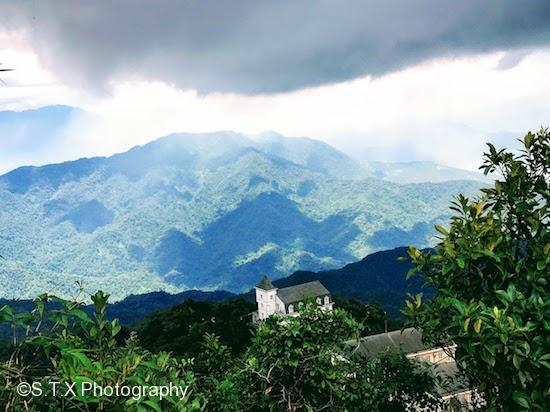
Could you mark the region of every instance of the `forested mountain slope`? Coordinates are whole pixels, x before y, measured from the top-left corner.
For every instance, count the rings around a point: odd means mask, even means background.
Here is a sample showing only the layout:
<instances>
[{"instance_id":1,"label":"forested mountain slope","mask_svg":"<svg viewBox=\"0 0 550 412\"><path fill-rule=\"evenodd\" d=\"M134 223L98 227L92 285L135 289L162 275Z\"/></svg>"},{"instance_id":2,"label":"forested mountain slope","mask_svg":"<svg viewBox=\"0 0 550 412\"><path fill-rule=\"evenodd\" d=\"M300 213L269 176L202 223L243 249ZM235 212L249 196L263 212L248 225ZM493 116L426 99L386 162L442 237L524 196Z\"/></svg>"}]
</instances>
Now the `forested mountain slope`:
<instances>
[{"instance_id":1,"label":"forested mountain slope","mask_svg":"<svg viewBox=\"0 0 550 412\"><path fill-rule=\"evenodd\" d=\"M191 288L207 290L222 289L234 292L247 291L263 273L277 279L299 269L314 271L340 267L375 251L410 244L429 246L434 224L447 220L449 200L457 193L475 194L481 183L472 181L409 184L401 185L365 176L364 170L344 154L323 143L310 139L293 139L270 133L255 140L233 132L219 132L204 134L175 134L109 157L98 157L38 167L21 167L0 177L0 255L0 297L30 298L45 291L69 295L76 280L83 280L86 291L104 289L116 299L162 289L174 293Z\"/></svg>"}]
</instances>

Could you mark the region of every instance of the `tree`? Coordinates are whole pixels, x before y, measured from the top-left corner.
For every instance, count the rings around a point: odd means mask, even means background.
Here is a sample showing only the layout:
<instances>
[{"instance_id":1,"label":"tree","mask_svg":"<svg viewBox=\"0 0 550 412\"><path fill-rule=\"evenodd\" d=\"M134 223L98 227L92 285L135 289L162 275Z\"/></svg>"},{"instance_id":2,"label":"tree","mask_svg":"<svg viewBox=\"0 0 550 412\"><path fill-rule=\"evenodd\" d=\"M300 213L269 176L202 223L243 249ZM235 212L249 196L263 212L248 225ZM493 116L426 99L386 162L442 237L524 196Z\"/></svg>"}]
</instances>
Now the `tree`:
<instances>
[{"instance_id":1,"label":"tree","mask_svg":"<svg viewBox=\"0 0 550 412\"><path fill-rule=\"evenodd\" d=\"M137 330L141 345L148 350L155 351L163 350L168 351L178 356L197 357L203 350L201 342L205 334L214 334L235 354L243 352L250 341L252 335L251 330L251 312L255 309L255 305L241 299L218 303L188 300L178 305L155 313L141 321Z\"/></svg>"},{"instance_id":2,"label":"tree","mask_svg":"<svg viewBox=\"0 0 550 412\"><path fill-rule=\"evenodd\" d=\"M229 347L221 343L218 336L211 334L206 334L202 342L202 350L195 362L194 368L201 391L208 400L207 406L207 410L212 411L227 411L238 412L243 410L244 398L242 388L244 389L244 393L249 393L247 379L242 379L240 364L241 358L234 356Z\"/></svg>"},{"instance_id":3,"label":"tree","mask_svg":"<svg viewBox=\"0 0 550 412\"><path fill-rule=\"evenodd\" d=\"M107 321L106 314L108 296L100 291L91 296L95 309L93 319L83 310L84 304L78 301L69 301L46 295L40 296L35 302L36 307L32 312L14 313L10 307L4 306L0 311L0 321L6 321L26 332L21 342L14 341L14 351L8 360L0 365L0 402L7 410L20 411L174 411L187 412L200 410L204 403L201 395L195 395L192 391L195 385L195 378L191 369L192 362L187 359L178 359L165 352L153 354L139 347L135 335L130 336L124 345L119 345L116 338L122 328L117 320ZM178 393L173 392L163 398L151 392L139 396L134 393L118 396L83 390L88 384L100 387L136 387L168 386L170 383L184 389ZM38 383L43 391L41 395L22 397L17 390L17 385ZM66 396L56 395L50 382L58 382L60 388L65 389L65 383L74 385L75 394L70 393ZM60 304L60 309L47 310L46 304L52 300Z\"/></svg>"},{"instance_id":4,"label":"tree","mask_svg":"<svg viewBox=\"0 0 550 412\"><path fill-rule=\"evenodd\" d=\"M413 405L434 406L439 403L434 397L434 379L422 366L407 359L402 354L386 355L376 358L366 358L355 354L355 348L349 339L358 337L361 326L343 310L337 308L332 311L326 311L311 303L301 304L298 317L269 317L259 328L241 363L228 374L220 387L239 391L241 403L224 410L281 411L351 411L373 410L382 411L405 411ZM225 399L231 399L226 395L232 391L225 391Z\"/></svg>"},{"instance_id":5,"label":"tree","mask_svg":"<svg viewBox=\"0 0 550 412\"><path fill-rule=\"evenodd\" d=\"M367 303L354 299L345 299L334 295L335 306L343 309L351 316L360 323L361 327L360 334L363 336L375 334L384 332L388 330L393 330L400 329L403 325L402 319L398 318L388 318L387 314L383 307L378 302L367 302Z\"/></svg>"},{"instance_id":6,"label":"tree","mask_svg":"<svg viewBox=\"0 0 550 412\"><path fill-rule=\"evenodd\" d=\"M197 410L220 411L353 411L357 410L404 411L413 406L432 406L438 404L433 399L434 381L427 371L401 354L364 358L355 354L356 347L347 340L358 337L362 327L341 308L326 312L311 301L300 305L298 317L270 317L255 330L250 344L243 353L237 353L213 334L204 334L197 358L176 357L166 352L152 353L140 346L136 333L132 332L123 343L118 337L122 330L118 320L106 320L108 295L98 292L91 296L94 305L93 316L87 313L82 302L43 295L36 300L34 311L16 313L6 305L0 311L0 322L5 321L24 333L14 333L14 341L8 348L14 350L5 362L0 362L0 404L13 411L193 411ZM166 386L170 384L189 388L184 397L169 395L162 398L156 395L146 394L136 397L106 395L84 392L84 385L137 387ZM17 392L17 384L38 382L45 390L42 396L22 397ZM47 382L52 382L75 384L76 395L55 396ZM242 309L238 301L235 308L238 312Z\"/></svg>"},{"instance_id":7,"label":"tree","mask_svg":"<svg viewBox=\"0 0 550 412\"><path fill-rule=\"evenodd\" d=\"M368 411L391 412L420 411L438 411L443 404L436 390L436 378L429 368L428 364L408 359L404 353L385 352L372 358L363 357L353 358L351 364L354 368L353 379L347 383L345 396L344 411Z\"/></svg>"},{"instance_id":8,"label":"tree","mask_svg":"<svg viewBox=\"0 0 550 412\"><path fill-rule=\"evenodd\" d=\"M343 386L347 375L347 364L338 358L344 348L344 341L353 337L359 325L342 310L324 311L312 303L300 304L299 310L300 315L296 317L284 317L272 316L263 323L253 338L245 359L247 373L251 378L255 390L253 400L254 405L277 410L335 410L344 390Z\"/></svg>"},{"instance_id":9,"label":"tree","mask_svg":"<svg viewBox=\"0 0 550 412\"><path fill-rule=\"evenodd\" d=\"M498 150L490 143L482 168L486 174L495 173L499 175L492 188L483 189L479 198L471 200L459 194L451 209L455 212L448 229L438 226L439 242L433 251L426 253L410 246L409 253L415 266L410 273L421 272L436 292L435 298L424 304L420 296L407 302L407 309L411 324L422 329L424 337L434 345L452 340L459 346L456 355L457 365L481 395L485 403L484 410L550 410L550 300L548 284L550 269L550 211L549 207L550 151L550 134L547 128L535 133L528 133L523 140L523 148L517 155L504 149Z\"/></svg>"}]
</instances>

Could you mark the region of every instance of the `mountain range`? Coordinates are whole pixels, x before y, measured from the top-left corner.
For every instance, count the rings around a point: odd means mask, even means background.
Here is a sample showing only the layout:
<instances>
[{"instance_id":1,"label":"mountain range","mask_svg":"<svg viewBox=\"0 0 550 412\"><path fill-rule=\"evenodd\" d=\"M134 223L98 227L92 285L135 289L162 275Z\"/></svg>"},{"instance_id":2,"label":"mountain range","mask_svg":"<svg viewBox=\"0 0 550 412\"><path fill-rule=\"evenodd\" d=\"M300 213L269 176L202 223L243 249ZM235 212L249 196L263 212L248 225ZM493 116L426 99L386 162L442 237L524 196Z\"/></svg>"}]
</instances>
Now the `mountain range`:
<instances>
[{"instance_id":1,"label":"mountain range","mask_svg":"<svg viewBox=\"0 0 550 412\"><path fill-rule=\"evenodd\" d=\"M443 182L457 180L473 180L486 183L491 181L491 177L486 176L481 173L451 167L438 164L432 161L385 162L365 161L367 162L360 162L369 176L396 183L402 184L406 183Z\"/></svg>"},{"instance_id":2,"label":"mountain range","mask_svg":"<svg viewBox=\"0 0 550 412\"><path fill-rule=\"evenodd\" d=\"M432 291L423 287L423 280L417 276L407 280L407 273L412 265L408 259L406 248L400 248L372 253L359 261L337 269L317 272L297 271L287 277L276 280L272 283L279 289L315 280L321 281L335 297L358 300L364 302L378 302L392 319L400 317L406 294L423 293L429 297ZM110 304L107 313L109 319L117 318L124 325L133 325L154 313L180 304L188 300L218 302L240 299L255 303L254 289L242 294L235 294L224 291L209 291L189 290L173 294L162 291L151 292L135 295L130 295L121 300ZM0 306L9 305L16 313L33 311L34 302L29 299L8 300L0 298ZM0 329L0 337L9 336L11 330L7 325ZM54 302L48 305L51 310L60 306ZM86 308L89 313L94 312L91 305ZM398 259L405 257L405 260Z\"/></svg>"},{"instance_id":3,"label":"mountain range","mask_svg":"<svg viewBox=\"0 0 550 412\"><path fill-rule=\"evenodd\" d=\"M75 281L82 281L86 290L104 289L120 300L128 295L160 290L176 293L186 289L223 290L238 293L247 291L263 273L276 280L298 270L316 271L333 269L358 260L372 252L410 244L425 248L433 242L433 225L448 220L448 204L456 193L475 194L483 183L478 180L448 180L437 183L428 182L400 184L372 176L372 171L325 143L307 138L288 138L271 132L253 138L232 131L203 134L173 134L109 157L95 157L38 167L24 166L0 176L0 256L0 297L30 298L46 291L68 296L74 289Z\"/></svg>"}]
</instances>

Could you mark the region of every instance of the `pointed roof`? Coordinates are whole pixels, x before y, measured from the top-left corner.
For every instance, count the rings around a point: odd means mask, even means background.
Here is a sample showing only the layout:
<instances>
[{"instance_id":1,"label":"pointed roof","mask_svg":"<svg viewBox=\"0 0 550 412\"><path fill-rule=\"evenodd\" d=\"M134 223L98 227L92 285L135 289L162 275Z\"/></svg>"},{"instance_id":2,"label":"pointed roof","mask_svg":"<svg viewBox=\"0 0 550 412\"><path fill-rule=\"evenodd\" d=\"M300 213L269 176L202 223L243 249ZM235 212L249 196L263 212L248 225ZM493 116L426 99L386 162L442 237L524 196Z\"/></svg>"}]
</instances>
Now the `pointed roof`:
<instances>
[{"instance_id":1,"label":"pointed roof","mask_svg":"<svg viewBox=\"0 0 550 412\"><path fill-rule=\"evenodd\" d=\"M267 276L264 275L260 281L256 286L258 288L265 290L271 290L276 289L275 287L267 277Z\"/></svg>"}]
</instances>

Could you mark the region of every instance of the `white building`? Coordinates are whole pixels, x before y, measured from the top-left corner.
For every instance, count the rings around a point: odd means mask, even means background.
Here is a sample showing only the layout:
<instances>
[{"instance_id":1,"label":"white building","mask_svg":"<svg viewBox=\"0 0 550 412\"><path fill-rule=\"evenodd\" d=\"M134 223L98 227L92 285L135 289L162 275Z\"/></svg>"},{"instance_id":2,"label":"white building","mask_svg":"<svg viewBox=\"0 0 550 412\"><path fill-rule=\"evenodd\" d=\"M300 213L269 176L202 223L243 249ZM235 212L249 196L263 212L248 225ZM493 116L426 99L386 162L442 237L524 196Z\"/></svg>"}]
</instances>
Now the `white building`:
<instances>
[{"instance_id":1,"label":"white building","mask_svg":"<svg viewBox=\"0 0 550 412\"><path fill-rule=\"evenodd\" d=\"M258 310L254 314L253 321L263 320L274 314L293 316L298 316L298 304L307 299L314 299L316 303L324 309L328 310L332 310L334 304L330 293L318 280L280 289L275 287L265 275L255 288L256 294L256 299Z\"/></svg>"}]
</instances>

